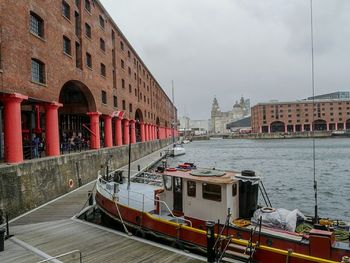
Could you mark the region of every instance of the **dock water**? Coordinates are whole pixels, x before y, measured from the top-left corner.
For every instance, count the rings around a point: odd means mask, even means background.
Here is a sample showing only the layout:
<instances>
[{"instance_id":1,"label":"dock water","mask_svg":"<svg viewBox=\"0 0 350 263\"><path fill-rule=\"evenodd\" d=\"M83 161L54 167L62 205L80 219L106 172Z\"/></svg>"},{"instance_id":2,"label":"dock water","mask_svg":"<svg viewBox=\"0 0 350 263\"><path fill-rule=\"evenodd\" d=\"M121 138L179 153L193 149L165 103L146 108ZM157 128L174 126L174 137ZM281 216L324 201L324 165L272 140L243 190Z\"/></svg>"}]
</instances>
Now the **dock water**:
<instances>
[{"instance_id":1,"label":"dock water","mask_svg":"<svg viewBox=\"0 0 350 263\"><path fill-rule=\"evenodd\" d=\"M91 182L67 194L10 221L10 234L14 236L5 241L5 251L0 253L0 263L6 263L15 262L17 263L38 262L49 259L64 254L68 254L53 260L44 262L199 262L207 260L199 256L191 254L156 243L109 229L101 226L92 224L75 218L75 215L81 211L86 204L88 197L88 192L93 190L95 182ZM132 163L131 168L132 174L136 172L138 168L145 169L160 159L161 154L165 149L161 149ZM124 167L120 169L125 169L128 167Z\"/></svg>"}]
</instances>

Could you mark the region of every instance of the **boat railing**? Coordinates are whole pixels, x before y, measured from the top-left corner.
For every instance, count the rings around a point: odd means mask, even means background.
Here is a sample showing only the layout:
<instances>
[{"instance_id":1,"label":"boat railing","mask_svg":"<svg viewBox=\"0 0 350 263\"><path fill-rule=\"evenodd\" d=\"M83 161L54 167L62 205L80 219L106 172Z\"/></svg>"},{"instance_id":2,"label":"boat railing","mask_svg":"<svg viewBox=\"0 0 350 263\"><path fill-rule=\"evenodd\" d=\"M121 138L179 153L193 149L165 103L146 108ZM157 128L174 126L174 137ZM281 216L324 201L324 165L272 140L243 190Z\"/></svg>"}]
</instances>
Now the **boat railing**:
<instances>
[{"instance_id":1,"label":"boat railing","mask_svg":"<svg viewBox=\"0 0 350 263\"><path fill-rule=\"evenodd\" d=\"M101 177L100 176L99 181L105 185L107 185L103 189L110 197L112 199L118 197L119 203L123 205L123 201L129 207L140 210L143 212L150 212L149 210L145 211L145 207L153 207L152 211L156 211L159 213L154 213L151 215L156 215L160 218L164 219L165 215L172 218L174 221L170 220L179 224L183 224L184 222L192 228L192 222L187 219L175 216L165 201L159 200L148 196L143 193L138 192L130 190L126 190L127 194L122 194L119 187L119 184L115 182L108 182ZM157 207L157 202L159 205L159 209L153 209ZM114 192L119 188L119 192Z\"/></svg>"},{"instance_id":2,"label":"boat railing","mask_svg":"<svg viewBox=\"0 0 350 263\"><path fill-rule=\"evenodd\" d=\"M214 250L219 260L219 263L224 254L227 248L231 238L230 237L229 239L227 234L223 239L223 235L225 230L228 231L228 228L230 224L230 219L232 214L231 213L229 208L226 220L224 225L220 231L220 222L218 222L218 235L213 247ZM222 248L224 239L228 239L228 245L227 243L223 250Z\"/></svg>"}]
</instances>

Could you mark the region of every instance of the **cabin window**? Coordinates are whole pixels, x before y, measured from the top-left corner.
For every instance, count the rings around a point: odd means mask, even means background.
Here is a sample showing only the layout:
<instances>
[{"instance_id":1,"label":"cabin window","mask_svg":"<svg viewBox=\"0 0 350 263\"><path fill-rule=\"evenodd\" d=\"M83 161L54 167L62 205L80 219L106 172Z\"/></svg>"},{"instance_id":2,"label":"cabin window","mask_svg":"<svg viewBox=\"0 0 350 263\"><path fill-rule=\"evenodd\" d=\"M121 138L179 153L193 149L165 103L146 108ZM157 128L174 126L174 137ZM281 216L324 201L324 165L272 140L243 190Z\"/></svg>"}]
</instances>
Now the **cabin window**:
<instances>
[{"instance_id":1,"label":"cabin window","mask_svg":"<svg viewBox=\"0 0 350 263\"><path fill-rule=\"evenodd\" d=\"M219 185L203 183L202 186L202 193L203 199L206 199L220 202L221 200L221 186Z\"/></svg>"},{"instance_id":2,"label":"cabin window","mask_svg":"<svg viewBox=\"0 0 350 263\"><path fill-rule=\"evenodd\" d=\"M172 190L172 180L171 176L168 176L164 175L163 177L165 189L169 191Z\"/></svg>"},{"instance_id":3,"label":"cabin window","mask_svg":"<svg viewBox=\"0 0 350 263\"><path fill-rule=\"evenodd\" d=\"M237 195L237 184L233 184L232 187L232 195L233 197Z\"/></svg>"},{"instance_id":4,"label":"cabin window","mask_svg":"<svg viewBox=\"0 0 350 263\"><path fill-rule=\"evenodd\" d=\"M197 196L196 195L196 182L191 181L187 181L187 192L188 196L193 197Z\"/></svg>"}]
</instances>

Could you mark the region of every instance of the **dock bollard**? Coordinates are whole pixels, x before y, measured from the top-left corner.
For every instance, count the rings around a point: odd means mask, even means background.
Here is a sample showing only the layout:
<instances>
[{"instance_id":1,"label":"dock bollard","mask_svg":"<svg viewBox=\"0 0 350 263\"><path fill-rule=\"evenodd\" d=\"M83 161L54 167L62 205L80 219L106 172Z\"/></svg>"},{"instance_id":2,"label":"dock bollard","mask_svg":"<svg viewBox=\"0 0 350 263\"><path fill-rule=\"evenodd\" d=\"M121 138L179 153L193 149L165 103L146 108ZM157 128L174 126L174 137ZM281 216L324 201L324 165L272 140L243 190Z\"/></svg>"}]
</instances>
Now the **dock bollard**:
<instances>
[{"instance_id":1,"label":"dock bollard","mask_svg":"<svg viewBox=\"0 0 350 263\"><path fill-rule=\"evenodd\" d=\"M6 232L4 228L0 228L0 252L3 252L4 250L5 233Z\"/></svg>"},{"instance_id":2,"label":"dock bollard","mask_svg":"<svg viewBox=\"0 0 350 263\"><path fill-rule=\"evenodd\" d=\"M140 165L139 166L139 163L137 167L139 172L141 169Z\"/></svg>"},{"instance_id":3,"label":"dock bollard","mask_svg":"<svg viewBox=\"0 0 350 263\"><path fill-rule=\"evenodd\" d=\"M207 235L206 233L207 239L207 262L215 262L216 257L214 245L215 243L215 233L214 229L215 225L215 222L209 221L207 221L206 224L206 229Z\"/></svg>"}]
</instances>

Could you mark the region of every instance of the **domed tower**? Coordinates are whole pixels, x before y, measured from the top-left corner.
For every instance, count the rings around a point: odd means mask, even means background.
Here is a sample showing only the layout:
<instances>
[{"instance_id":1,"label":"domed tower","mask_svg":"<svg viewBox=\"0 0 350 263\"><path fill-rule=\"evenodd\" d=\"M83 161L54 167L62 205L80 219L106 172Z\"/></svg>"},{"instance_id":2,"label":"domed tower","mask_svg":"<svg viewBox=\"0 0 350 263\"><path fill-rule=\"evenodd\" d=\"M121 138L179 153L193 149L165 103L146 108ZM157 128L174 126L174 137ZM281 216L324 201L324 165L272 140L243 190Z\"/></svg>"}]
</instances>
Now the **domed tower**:
<instances>
[{"instance_id":1,"label":"domed tower","mask_svg":"<svg viewBox=\"0 0 350 263\"><path fill-rule=\"evenodd\" d=\"M217 100L215 96L212 104L211 117L215 116L219 116L218 115L220 112L220 108Z\"/></svg>"}]
</instances>

